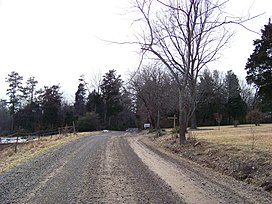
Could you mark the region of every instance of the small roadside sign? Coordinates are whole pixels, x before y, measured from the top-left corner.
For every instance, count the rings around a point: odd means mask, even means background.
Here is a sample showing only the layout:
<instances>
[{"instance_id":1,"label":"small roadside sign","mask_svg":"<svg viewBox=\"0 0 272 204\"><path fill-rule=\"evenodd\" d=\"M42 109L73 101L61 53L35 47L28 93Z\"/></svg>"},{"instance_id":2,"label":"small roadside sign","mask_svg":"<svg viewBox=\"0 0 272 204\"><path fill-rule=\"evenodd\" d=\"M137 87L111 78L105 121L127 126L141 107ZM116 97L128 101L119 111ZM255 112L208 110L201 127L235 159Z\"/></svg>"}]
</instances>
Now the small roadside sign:
<instances>
[{"instance_id":1,"label":"small roadside sign","mask_svg":"<svg viewBox=\"0 0 272 204\"><path fill-rule=\"evenodd\" d=\"M145 123L144 125L144 129L150 128L151 127L150 123Z\"/></svg>"}]
</instances>

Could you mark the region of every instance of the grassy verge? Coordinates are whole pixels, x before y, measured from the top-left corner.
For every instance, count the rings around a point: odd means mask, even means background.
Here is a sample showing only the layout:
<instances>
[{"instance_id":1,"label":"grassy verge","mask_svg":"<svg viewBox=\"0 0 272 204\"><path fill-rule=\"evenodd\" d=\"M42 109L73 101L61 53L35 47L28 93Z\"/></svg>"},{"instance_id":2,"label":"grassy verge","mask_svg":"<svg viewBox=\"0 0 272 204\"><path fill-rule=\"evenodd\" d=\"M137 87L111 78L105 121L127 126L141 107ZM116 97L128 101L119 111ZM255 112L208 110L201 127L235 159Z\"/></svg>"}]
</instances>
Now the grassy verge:
<instances>
[{"instance_id":1,"label":"grassy verge","mask_svg":"<svg viewBox=\"0 0 272 204\"><path fill-rule=\"evenodd\" d=\"M29 142L24 144L19 144L18 147L18 151L19 152L15 153L13 145L4 149L4 150L0 151L0 173L1 173L5 172L19 164L25 161L36 157L45 152L50 150L51 149L59 146L67 142L78 139L80 137L90 135L95 135L99 133L97 132L88 132L84 133L79 133L75 135L73 134L65 136L52 136L42 138L38 140Z\"/></svg>"},{"instance_id":2,"label":"grassy verge","mask_svg":"<svg viewBox=\"0 0 272 204\"><path fill-rule=\"evenodd\" d=\"M155 140L156 144L165 148L176 154L194 161L204 166L211 168L224 174L230 175L237 179L250 183L263 188L267 191L272 192L272 123L259 126L245 125L241 125L235 128L232 126L225 126L218 129L218 127L207 127L199 128L199 130L191 131L187 134L188 144L184 145L179 145L179 139L173 137L168 130L168 134Z\"/></svg>"}]
</instances>

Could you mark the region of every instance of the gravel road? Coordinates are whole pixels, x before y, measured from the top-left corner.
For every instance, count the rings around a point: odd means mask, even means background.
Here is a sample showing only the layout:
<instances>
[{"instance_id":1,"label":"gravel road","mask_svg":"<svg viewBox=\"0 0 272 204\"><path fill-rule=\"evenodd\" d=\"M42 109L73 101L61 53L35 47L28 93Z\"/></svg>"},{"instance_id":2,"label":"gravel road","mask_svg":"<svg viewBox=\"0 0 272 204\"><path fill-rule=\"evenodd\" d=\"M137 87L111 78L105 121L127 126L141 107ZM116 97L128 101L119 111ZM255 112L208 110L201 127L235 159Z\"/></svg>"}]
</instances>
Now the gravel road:
<instances>
[{"instance_id":1,"label":"gravel road","mask_svg":"<svg viewBox=\"0 0 272 204\"><path fill-rule=\"evenodd\" d=\"M270 195L258 189L254 189L232 179L223 177L207 170L162 151L157 150L151 143L143 142L143 138L130 135L125 133L115 132L94 136L86 136L65 144L38 157L22 164L5 173L0 175L0 203L73 203L271 203L272 199Z\"/></svg>"}]
</instances>

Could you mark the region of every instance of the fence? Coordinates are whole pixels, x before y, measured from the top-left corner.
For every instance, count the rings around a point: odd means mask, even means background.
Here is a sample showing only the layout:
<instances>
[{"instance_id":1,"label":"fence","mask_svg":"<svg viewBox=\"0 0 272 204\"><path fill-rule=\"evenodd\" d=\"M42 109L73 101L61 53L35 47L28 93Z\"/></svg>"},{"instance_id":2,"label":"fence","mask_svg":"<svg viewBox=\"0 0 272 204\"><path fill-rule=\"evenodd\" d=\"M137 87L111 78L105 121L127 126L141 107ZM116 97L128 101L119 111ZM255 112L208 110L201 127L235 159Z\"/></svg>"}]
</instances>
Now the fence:
<instances>
[{"instance_id":1,"label":"fence","mask_svg":"<svg viewBox=\"0 0 272 204\"><path fill-rule=\"evenodd\" d=\"M4 149L5 147L9 147L13 144L14 144L15 150L15 154L17 151L17 145L20 143L25 143L39 139L43 137L51 136L51 138L55 136L64 135L66 136L70 134L76 134L75 127L74 123L73 126L69 126L61 127L55 129L49 130L44 130L31 133L23 134L19 133L15 133L6 137L4 137L0 138L0 151Z\"/></svg>"}]
</instances>

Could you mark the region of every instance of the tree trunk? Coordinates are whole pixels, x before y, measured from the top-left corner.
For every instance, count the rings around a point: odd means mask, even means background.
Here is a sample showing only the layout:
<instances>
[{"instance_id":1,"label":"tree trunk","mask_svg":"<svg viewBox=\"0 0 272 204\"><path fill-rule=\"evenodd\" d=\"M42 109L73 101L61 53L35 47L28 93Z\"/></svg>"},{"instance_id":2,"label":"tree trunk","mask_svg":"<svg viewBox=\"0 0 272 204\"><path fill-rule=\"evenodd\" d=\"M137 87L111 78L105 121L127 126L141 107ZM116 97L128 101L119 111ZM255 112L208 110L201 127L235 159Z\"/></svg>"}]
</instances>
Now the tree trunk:
<instances>
[{"instance_id":1,"label":"tree trunk","mask_svg":"<svg viewBox=\"0 0 272 204\"><path fill-rule=\"evenodd\" d=\"M197 125L196 110L196 79L194 76L191 80L190 87L191 97L190 95L191 99L191 108L190 108L192 112L191 117L191 127L189 128L197 130L195 129L197 129ZM195 74L192 71L191 75Z\"/></svg>"},{"instance_id":2,"label":"tree trunk","mask_svg":"<svg viewBox=\"0 0 272 204\"><path fill-rule=\"evenodd\" d=\"M179 130L180 144L185 144L186 142L186 135L185 135L187 127L187 119L185 110L184 97L184 90L180 89L179 92Z\"/></svg>"},{"instance_id":3,"label":"tree trunk","mask_svg":"<svg viewBox=\"0 0 272 204\"><path fill-rule=\"evenodd\" d=\"M157 125L156 129L159 130L160 128L160 112L158 108L157 115Z\"/></svg>"},{"instance_id":4,"label":"tree trunk","mask_svg":"<svg viewBox=\"0 0 272 204\"><path fill-rule=\"evenodd\" d=\"M104 103L104 125L107 126L107 106L105 100Z\"/></svg>"},{"instance_id":5,"label":"tree trunk","mask_svg":"<svg viewBox=\"0 0 272 204\"><path fill-rule=\"evenodd\" d=\"M191 116L191 129L197 130L195 129L197 129L197 125L196 112L194 109Z\"/></svg>"},{"instance_id":6,"label":"tree trunk","mask_svg":"<svg viewBox=\"0 0 272 204\"><path fill-rule=\"evenodd\" d=\"M181 112L180 111L179 118L179 123L180 125L179 130L180 144L186 144L186 134L185 136L187 126L186 124L186 120L183 113Z\"/></svg>"}]
</instances>

